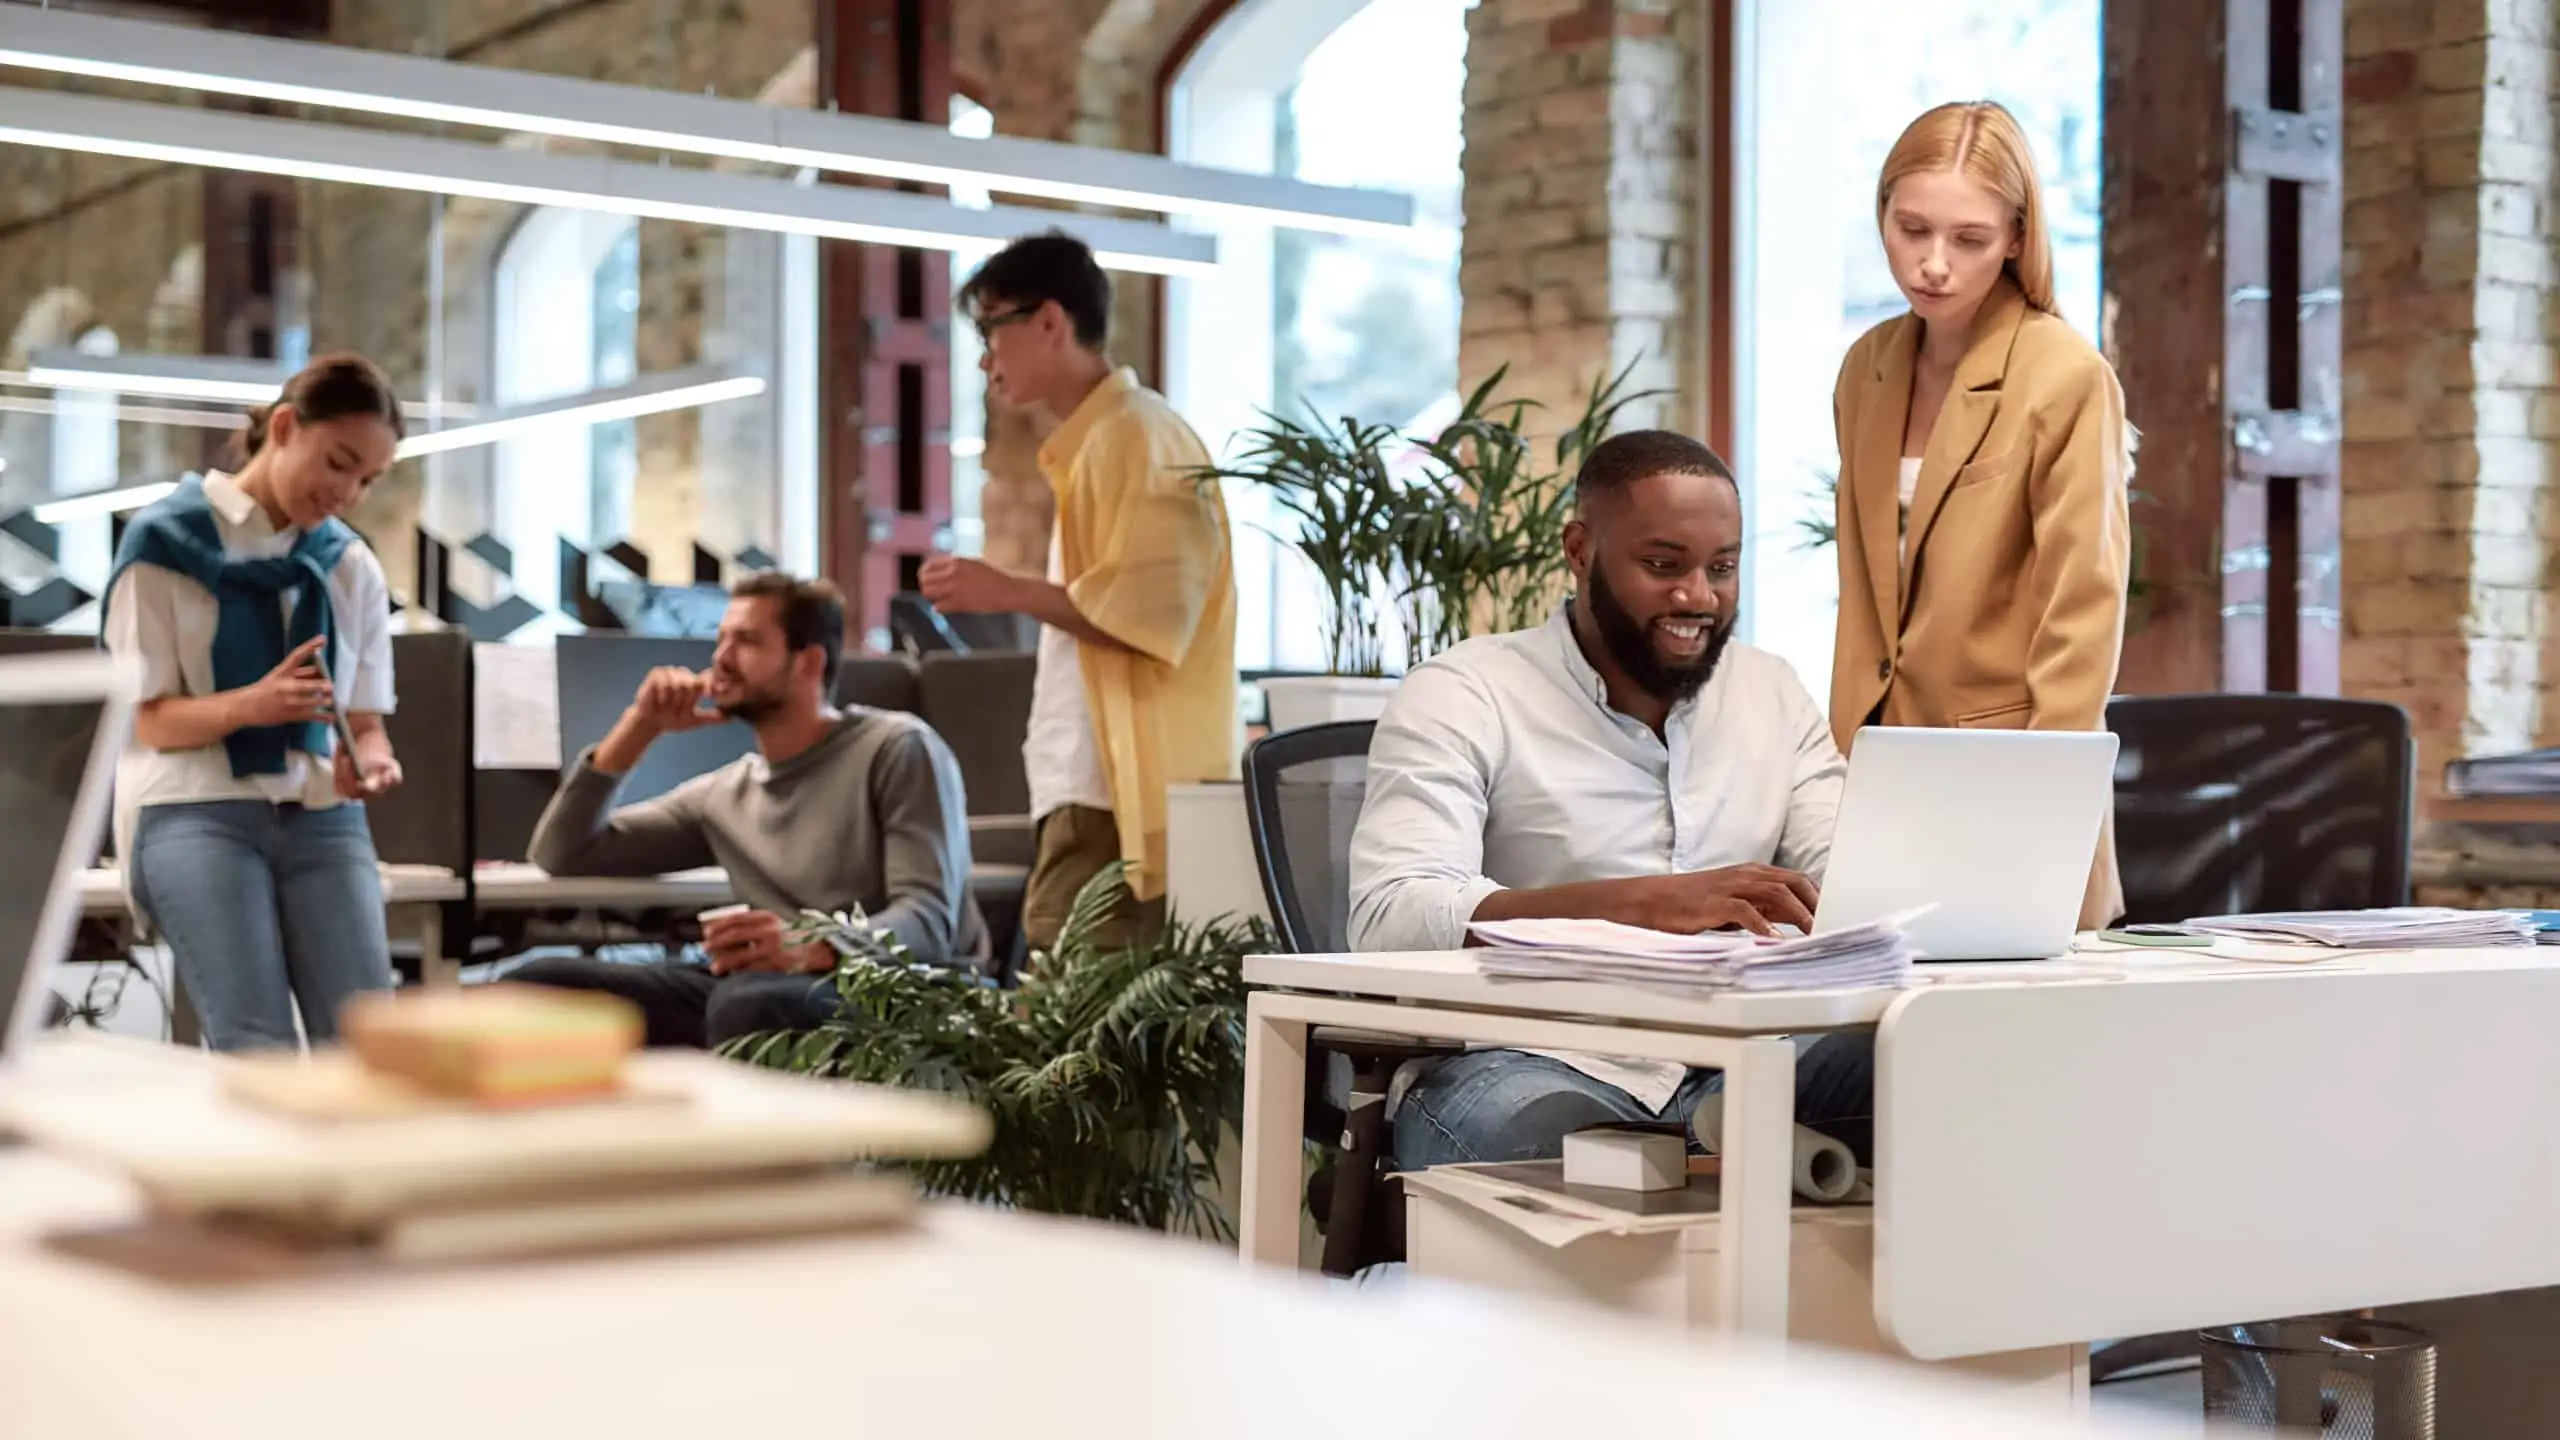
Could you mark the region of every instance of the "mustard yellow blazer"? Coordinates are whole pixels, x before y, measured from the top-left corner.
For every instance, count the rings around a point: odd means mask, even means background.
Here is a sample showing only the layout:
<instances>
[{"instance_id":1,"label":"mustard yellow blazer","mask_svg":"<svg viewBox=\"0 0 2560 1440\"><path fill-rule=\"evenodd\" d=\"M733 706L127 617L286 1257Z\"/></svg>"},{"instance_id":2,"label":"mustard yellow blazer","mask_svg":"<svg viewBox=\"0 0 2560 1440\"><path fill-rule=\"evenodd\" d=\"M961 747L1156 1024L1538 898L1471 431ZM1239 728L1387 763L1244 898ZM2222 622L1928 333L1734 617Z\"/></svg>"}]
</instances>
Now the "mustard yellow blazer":
<instances>
[{"instance_id":1,"label":"mustard yellow blazer","mask_svg":"<svg viewBox=\"0 0 2560 1440\"><path fill-rule=\"evenodd\" d=\"M1921 323L1909 314L1882 323L1850 347L1835 387L1835 421L1841 465L1837 497L1838 616L1829 718L1844 753L1862 724L2084 730L2101 729L2120 660L2130 553L2128 502L2130 450L2121 389L2110 366L2066 321L2031 307L2006 280L1985 303L1927 444L1907 521L1900 514L1899 474ZM2083 926L2105 925L2123 912L2110 823L2102 835L2082 916Z\"/></svg>"}]
</instances>

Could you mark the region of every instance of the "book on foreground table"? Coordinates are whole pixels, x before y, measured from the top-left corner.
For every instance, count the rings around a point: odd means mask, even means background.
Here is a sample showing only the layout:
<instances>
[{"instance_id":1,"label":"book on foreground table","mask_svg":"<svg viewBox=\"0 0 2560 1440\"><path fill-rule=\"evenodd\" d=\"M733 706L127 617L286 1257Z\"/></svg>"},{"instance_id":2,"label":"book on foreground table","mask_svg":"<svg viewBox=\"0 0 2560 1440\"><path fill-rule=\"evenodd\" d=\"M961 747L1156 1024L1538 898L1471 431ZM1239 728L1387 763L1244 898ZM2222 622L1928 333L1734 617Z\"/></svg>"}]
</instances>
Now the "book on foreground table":
<instances>
[{"instance_id":1,"label":"book on foreground table","mask_svg":"<svg viewBox=\"0 0 2560 1440\"><path fill-rule=\"evenodd\" d=\"M1677 935L1604 921L1557 919L1489 921L1471 925L1480 973L1492 978L1603 981L1681 990L1827 989L1902 984L1918 953L1902 927L1923 912L1911 911L1867 924L1809 936L1765 937L1738 931Z\"/></svg>"},{"instance_id":2,"label":"book on foreground table","mask_svg":"<svg viewBox=\"0 0 2560 1440\"><path fill-rule=\"evenodd\" d=\"M2198 933L2243 939L2305 942L2337 948L2448 949L2532 946L2536 941L2536 925L2529 916L2515 911L2473 910L2410 906L2362 910L2283 912L2198 918L2186 922L2185 929Z\"/></svg>"}]
</instances>

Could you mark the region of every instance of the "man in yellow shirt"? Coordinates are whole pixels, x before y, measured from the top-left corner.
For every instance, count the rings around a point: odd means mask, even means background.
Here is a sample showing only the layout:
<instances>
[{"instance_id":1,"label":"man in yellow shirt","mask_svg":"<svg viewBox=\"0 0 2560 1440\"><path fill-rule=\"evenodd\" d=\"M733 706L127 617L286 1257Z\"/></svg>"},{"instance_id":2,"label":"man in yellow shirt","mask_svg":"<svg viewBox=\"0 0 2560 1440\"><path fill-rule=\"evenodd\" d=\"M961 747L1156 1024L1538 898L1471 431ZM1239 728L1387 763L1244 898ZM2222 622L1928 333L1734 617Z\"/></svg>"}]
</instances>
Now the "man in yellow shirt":
<instances>
[{"instance_id":1,"label":"man in yellow shirt","mask_svg":"<svg viewBox=\"0 0 2560 1440\"><path fill-rule=\"evenodd\" d=\"M1054 230L1018 240L988 260L960 290L959 302L979 331L990 394L1057 422L1038 459L1057 501L1047 578L1009 574L979 561L941 556L927 562L919 582L926 598L946 613L1016 612L1041 621L1037 676L1024 756L1038 841L1022 920L1033 949L1052 949L1078 891L1106 865L1125 859L1136 906L1121 916L1122 935L1141 935L1161 921L1166 868L1165 811L1169 784L1233 779L1237 772L1235 604L1228 519L1216 482L1201 477L1211 457L1195 432L1155 393L1106 358L1111 285L1085 244Z\"/></svg>"}]
</instances>

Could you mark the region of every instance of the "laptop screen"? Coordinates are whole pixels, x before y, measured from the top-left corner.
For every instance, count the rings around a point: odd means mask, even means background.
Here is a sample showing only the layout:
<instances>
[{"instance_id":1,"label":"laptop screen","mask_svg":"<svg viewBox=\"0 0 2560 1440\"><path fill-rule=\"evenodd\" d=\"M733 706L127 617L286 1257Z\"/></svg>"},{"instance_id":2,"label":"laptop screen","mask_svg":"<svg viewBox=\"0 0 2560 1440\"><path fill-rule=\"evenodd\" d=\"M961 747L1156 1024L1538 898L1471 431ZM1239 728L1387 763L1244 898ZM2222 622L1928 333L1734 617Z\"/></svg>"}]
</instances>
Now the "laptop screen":
<instances>
[{"instance_id":1,"label":"laptop screen","mask_svg":"<svg viewBox=\"0 0 2560 1440\"><path fill-rule=\"evenodd\" d=\"M60 864L84 867L96 863L100 840L92 836L73 857L61 853L73 830L83 782L107 707L102 699L23 700L0 698L0 1047L6 1047L27 986L53 968L36 954L40 921Z\"/></svg>"}]
</instances>

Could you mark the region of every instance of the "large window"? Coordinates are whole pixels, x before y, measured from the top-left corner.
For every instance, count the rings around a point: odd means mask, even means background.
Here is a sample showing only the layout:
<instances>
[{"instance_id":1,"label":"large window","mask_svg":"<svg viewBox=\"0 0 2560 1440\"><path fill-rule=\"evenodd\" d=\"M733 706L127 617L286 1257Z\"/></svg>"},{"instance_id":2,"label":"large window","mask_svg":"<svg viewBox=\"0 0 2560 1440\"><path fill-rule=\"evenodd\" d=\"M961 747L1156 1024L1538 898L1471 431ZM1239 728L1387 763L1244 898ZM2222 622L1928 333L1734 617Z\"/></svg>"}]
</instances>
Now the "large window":
<instances>
[{"instance_id":1,"label":"large window","mask_svg":"<svg viewBox=\"0 0 2560 1440\"><path fill-rule=\"evenodd\" d=\"M1791 661L1817 697L1827 693L1837 594L1835 553L1813 539L1805 522L1831 520L1830 479L1838 466L1830 403L1841 355L1864 330L1904 308L1884 258L1873 214L1873 183L1895 138L1922 111L1949 100L1993 98L2014 110L2037 150L2055 248L2058 300L2065 317L2096 340L2099 321L2101 0L1958 0L1922 8L1876 0L1750 0L1738 8L1735 70L1738 123L1737 246L1739 450L1750 528L1744 624L1748 638Z\"/></svg>"},{"instance_id":2,"label":"large window","mask_svg":"<svg viewBox=\"0 0 2560 1440\"><path fill-rule=\"evenodd\" d=\"M1169 149L1179 159L1237 169L1411 193L1418 204L1416 227L1395 237L1349 237L1244 224L1216 227L1222 263L1215 274L1168 285L1166 377L1169 396L1215 450L1225 451L1267 411L1347 416L1429 432L1458 404L1458 274L1467 0L1245 0L1211 32L1179 71L1169 98ZM1243 669L1321 669L1324 663L1317 587L1269 528L1278 520L1257 494L1231 491L1239 600L1238 661Z\"/></svg>"},{"instance_id":3,"label":"large window","mask_svg":"<svg viewBox=\"0 0 2560 1440\"><path fill-rule=\"evenodd\" d=\"M627 382L637 373L639 250L636 220L582 209L542 209L531 212L508 241L497 268L494 393L500 407L520 406ZM560 542L592 550L628 537L638 465L636 428L626 420L595 426L570 424L541 427L502 441L495 448L496 534L512 551L514 588L544 608L556 627Z\"/></svg>"}]
</instances>

